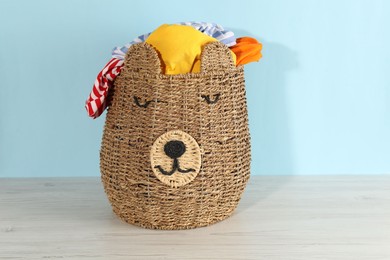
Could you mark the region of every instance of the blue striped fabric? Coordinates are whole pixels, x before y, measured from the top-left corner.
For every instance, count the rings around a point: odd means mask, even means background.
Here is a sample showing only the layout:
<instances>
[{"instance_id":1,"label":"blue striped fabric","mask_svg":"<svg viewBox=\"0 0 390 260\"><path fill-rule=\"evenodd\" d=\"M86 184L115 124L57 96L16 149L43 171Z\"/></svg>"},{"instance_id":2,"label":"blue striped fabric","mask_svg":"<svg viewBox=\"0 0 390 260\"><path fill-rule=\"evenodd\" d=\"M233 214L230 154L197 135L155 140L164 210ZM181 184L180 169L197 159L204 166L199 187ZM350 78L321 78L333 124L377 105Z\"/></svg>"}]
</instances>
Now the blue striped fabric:
<instances>
[{"instance_id":1,"label":"blue striped fabric","mask_svg":"<svg viewBox=\"0 0 390 260\"><path fill-rule=\"evenodd\" d=\"M205 34L214 38L228 46L228 47L236 45L236 39L233 32L226 30L220 25L215 23L199 22L182 22L176 24L191 26ZM138 37L131 42L122 47L117 47L112 50L112 57L118 59L123 60L130 46L134 44L144 42L148 37L152 33L148 33Z\"/></svg>"},{"instance_id":2,"label":"blue striped fabric","mask_svg":"<svg viewBox=\"0 0 390 260\"><path fill-rule=\"evenodd\" d=\"M181 25L188 25L204 33L209 36L211 36L216 39L223 43L229 47L235 45L236 43L236 39L233 32L225 30L221 25L215 23L197 22L182 22Z\"/></svg>"}]
</instances>

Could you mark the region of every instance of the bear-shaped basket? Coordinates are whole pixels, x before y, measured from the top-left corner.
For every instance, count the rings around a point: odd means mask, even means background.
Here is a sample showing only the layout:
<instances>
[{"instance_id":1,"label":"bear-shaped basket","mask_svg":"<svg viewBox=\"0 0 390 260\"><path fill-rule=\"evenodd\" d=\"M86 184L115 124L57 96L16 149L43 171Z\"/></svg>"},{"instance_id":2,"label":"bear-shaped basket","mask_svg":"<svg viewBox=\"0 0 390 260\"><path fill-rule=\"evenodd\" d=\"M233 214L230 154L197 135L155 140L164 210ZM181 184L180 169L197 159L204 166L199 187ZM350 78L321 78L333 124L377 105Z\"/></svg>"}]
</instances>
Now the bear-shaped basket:
<instances>
[{"instance_id":1,"label":"bear-shaped basket","mask_svg":"<svg viewBox=\"0 0 390 260\"><path fill-rule=\"evenodd\" d=\"M201 52L201 72L175 75L164 75L159 54L151 45L144 43L132 45L126 55L123 68L114 83L114 87L109 94L108 111L105 123L100 154L100 165L103 185L114 212L123 220L129 223L151 229L187 229L210 225L229 217L237 206L249 178L250 170L250 142L243 66L235 66L229 48L218 41L206 45Z\"/></svg>"}]
</instances>

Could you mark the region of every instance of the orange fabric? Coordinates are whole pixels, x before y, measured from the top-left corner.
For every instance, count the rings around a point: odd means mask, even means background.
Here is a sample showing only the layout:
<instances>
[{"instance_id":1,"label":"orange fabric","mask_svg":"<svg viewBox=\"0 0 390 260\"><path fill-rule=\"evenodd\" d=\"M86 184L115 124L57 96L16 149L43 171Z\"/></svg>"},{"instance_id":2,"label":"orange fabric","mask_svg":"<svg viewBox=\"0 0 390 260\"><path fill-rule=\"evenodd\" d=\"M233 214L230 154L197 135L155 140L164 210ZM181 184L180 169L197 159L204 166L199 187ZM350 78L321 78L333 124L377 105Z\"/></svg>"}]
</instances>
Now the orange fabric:
<instances>
[{"instance_id":1,"label":"orange fabric","mask_svg":"<svg viewBox=\"0 0 390 260\"><path fill-rule=\"evenodd\" d=\"M258 61L259 61L262 56L261 52L262 48L262 44L257 41L256 39L249 37L242 37L236 39L237 44L229 48L236 54L236 66L240 65L244 65L251 62Z\"/></svg>"}]
</instances>

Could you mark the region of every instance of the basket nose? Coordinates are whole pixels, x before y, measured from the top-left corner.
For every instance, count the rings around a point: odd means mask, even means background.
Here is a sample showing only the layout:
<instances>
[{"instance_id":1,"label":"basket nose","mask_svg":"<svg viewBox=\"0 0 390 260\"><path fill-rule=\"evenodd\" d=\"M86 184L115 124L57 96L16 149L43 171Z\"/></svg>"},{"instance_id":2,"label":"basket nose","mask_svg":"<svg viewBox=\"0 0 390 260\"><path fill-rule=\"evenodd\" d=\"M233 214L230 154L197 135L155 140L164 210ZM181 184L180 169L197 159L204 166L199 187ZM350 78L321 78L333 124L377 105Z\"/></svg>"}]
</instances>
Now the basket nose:
<instances>
[{"instance_id":1,"label":"basket nose","mask_svg":"<svg viewBox=\"0 0 390 260\"><path fill-rule=\"evenodd\" d=\"M173 140L168 142L164 145L164 151L166 155L173 159L176 159L180 157L184 154L186 150L186 146L185 145L182 141L177 140Z\"/></svg>"},{"instance_id":2,"label":"basket nose","mask_svg":"<svg viewBox=\"0 0 390 260\"><path fill-rule=\"evenodd\" d=\"M150 155L151 167L156 177L163 183L172 187L179 187L189 183L195 179L201 168L201 151L199 145L193 137L187 133L180 130L174 130L172 131L168 131L157 138L151 148Z\"/></svg>"}]
</instances>

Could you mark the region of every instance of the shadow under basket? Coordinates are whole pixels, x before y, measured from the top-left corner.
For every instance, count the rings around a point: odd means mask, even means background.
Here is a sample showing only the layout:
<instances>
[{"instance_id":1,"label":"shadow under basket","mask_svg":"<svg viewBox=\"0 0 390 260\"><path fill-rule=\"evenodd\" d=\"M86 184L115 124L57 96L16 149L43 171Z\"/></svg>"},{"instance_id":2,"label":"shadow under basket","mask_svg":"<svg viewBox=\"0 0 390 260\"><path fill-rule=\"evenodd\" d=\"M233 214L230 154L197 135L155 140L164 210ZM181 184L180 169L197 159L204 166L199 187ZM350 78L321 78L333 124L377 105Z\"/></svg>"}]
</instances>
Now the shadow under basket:
<instances>
[{"instance_id":1,"label":"shadow under basket","mask_svg":"<svg viewBox=\"0 0 390 260\"><path fill-rule=\"evenodd\" d=\"M229 49L218 41L206 45L202 52L200 73L173 75L163 75L158 52L150 45L143 43L132 45L127 53L122 71L115 81L110 95L100 154L100 167L105 191L116 215L128 223L152 229L187 229L206 226L222 220L230 216L237 206L248 181L250 172L250 142L243 66L235 66Z\"/></svg>"}]
</instances>

